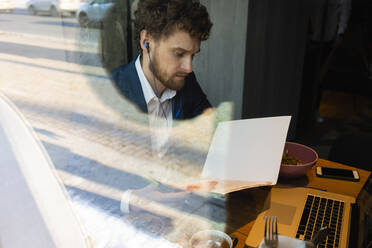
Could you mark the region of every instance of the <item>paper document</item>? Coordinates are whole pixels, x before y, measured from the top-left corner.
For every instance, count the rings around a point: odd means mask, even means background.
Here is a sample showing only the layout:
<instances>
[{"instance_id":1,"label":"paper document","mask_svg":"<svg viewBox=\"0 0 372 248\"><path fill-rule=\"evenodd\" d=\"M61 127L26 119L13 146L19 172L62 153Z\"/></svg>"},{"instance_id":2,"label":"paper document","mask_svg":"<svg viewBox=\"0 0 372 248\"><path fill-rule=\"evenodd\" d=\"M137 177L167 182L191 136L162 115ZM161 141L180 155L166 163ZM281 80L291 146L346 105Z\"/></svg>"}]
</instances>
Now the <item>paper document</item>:
<instances>
[{"instance_id":1,"label":"paper document","mask_svg":"<svg viewBox=\"0 0 372 248\"><path fill-rule=\"evenodd\" d=\"M223 194L243 189L266 185L272 185L276 184L278 177L284 147L291 118L290 116L283 116L281 117L275 117L251 119L240 120L224 122L219 123L214 135L201 176L204 179L217 181L219 183L210 191Z\"/></svg>"}]
</instances>

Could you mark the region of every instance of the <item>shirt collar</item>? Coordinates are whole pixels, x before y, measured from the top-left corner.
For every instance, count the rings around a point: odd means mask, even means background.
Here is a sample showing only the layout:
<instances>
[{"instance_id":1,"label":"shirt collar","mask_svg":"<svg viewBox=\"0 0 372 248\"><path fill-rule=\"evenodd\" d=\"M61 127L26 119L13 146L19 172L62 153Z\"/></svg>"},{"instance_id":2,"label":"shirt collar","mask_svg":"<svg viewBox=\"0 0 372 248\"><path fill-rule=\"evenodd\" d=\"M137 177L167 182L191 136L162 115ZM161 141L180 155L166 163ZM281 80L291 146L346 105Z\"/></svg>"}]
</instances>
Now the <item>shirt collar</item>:
<instances>
[{"instance_id":1,"label":"shirt collar","mask_svg":"<svg viewBox=\"0 0 372 248\"><path fill-rule=\"evenodd\" d=\"M135 65L139 78L143 92L146 103L148 105L151 100L157 98L150 84L144 74L141 64L140 59L140 55L139 55L136 60ZM176 95L176 91L166 88L163 93L160 99L161 102L171 99Z\"/></svg>"}]
</instances>

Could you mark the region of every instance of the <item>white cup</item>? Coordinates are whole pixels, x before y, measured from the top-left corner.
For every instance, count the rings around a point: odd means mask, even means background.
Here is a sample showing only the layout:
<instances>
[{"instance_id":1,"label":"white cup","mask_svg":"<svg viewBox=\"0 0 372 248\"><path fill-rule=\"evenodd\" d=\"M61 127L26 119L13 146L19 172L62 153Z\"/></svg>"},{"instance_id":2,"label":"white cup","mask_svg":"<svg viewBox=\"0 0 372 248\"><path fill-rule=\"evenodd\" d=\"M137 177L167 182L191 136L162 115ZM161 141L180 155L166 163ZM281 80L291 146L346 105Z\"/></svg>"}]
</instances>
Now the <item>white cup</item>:
<instances>
[{"instance_id":1,"label":"white cup","mask_svg":"<svg viewBox=\"0 0 372 248\"><path fill-rule=\"evenodd\" d=\"M225 233L220 231L214 230L203 230L193 234L189 242L189 244L190 248L232 248L232 239Z\"/></svg>"}]
</instances>

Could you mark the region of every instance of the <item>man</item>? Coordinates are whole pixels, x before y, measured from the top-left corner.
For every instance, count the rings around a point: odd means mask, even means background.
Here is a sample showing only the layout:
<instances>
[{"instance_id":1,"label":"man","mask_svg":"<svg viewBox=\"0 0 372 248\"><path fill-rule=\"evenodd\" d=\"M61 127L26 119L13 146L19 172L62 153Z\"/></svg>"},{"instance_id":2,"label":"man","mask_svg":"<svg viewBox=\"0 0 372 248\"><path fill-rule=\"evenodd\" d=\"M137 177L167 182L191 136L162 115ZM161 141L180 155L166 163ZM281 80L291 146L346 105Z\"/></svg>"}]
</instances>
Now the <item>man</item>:
<instances>
[{"instance_id":1,"label":"man","mask_svg":"<svg viewBox=\"0 0 372 248\"><path fill-rule=\"evenodd\" d=\"M140 0L135 15L135 27L136 43L141 54L127 65L120 66L111 72L112 78L120 92L141 111L149 114L149 120L150 128L156 130L153 134L152 141L152 146L158 155L163 156L166 148L168 133L163 131L172 127L173 120L183 120L193 118L201 114L211 106L199 85L193 72L193 58L200 50L201 41L207 40L212 26L207 9L197 0ZM126 191L122 197L121 204L121 210L125 213L132 212L136 206L145 206L141 199L146 199L145 202L161 202L170 207L184 209L187 199L196 198L187 191L178 191L169 193L169 189L162 189L162 185L156 187L152 183L145 188ZM198 185L192 185L193 188L207 190L213 186L215 182ZM194 208L186 206L190 210Z\"/></svg>"},{"instance_id":2,"label":"man","mask_svg":"<svg viewBox=\"0 0 372 248\"><path fill-rule=\"evenodd\" d=\"M135 13L135 27L136 43L141 54L127 65L121 66L113 70L111 74L114 81L121 93L141 110L146 113L167 119L170 125L173 119L187 119L195 117L211 106L199 85L193 72L192 62L195 55L200 49L200 43L208 38L212 25L205 7L196 0L143 0L138 3L138 7Z\"/></svg>"},{"instance_id":3,"label":"man","mask_svg":"<svg viewBox=\"0 0 372 248\"><path fill-rule=\"evenodd\" d=\"M149 123L152 134L151 139L152 151L160 157L164 156L168 149L169 130L173 125L173 119L183 120L193 118L201 114L211 106L196 79L192 64L195 54L200 51L200 42L208 39L212 25L206 8L196 0L141 0L138 4L135 14L135 34L137 46L141 54L127 65L120 66L112 71L111 75L118 89L123 95L143 112L149 114Z\"/></svg>"}]
</instances>

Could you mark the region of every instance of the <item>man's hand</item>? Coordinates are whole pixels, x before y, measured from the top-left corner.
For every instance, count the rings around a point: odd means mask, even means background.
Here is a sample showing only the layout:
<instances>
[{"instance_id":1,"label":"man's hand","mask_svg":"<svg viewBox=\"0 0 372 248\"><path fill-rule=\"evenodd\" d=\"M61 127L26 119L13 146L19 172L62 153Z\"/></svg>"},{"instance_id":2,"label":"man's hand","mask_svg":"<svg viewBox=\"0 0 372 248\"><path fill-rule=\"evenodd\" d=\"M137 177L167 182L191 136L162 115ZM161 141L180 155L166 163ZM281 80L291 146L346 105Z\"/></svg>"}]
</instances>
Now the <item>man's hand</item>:
<instances>
[{"instance_id":1,"label":"man's hand","mask_svg":"<svg viewBox=\"0 0 372 248\"><path fill-rule=\"evenodd\" d=\"M192 184L186 186L181 190L173 192L165 193L160 191L158 186L151 184L142 189L133 190L129 201L130 207L130 212L137 212L145 210L151 212L159 210L160 211L171 211L175 210L180 211L192 211L192 209L197 209L206 200L203 196L193 193L193 191L204 192L208 192L218 183L215 181L206 181L203 182Z\"/></svg>"},{"instance_id":2,"label":"man's hand","mask_svg":"<svg viewBox=\"0 0 372 248\"><path fill-rule=\"evenodd\" d=\"M197 191L208 192L213 189L215 185L217 185L218 182L216 181L206 181L197 183L194 184L190 184L186 186L186 189L192 191Z\"/></svg>"},{"instance_id":3,"label":"man's hand","mask_svg":"<svg viewBox=\"0 0 372 248\"><path fill-rule=\"evenodd\" d=\"M158 187L151 184L142 189L133 190L129 201L130 207L130 212L136 212L144 210L146 211L153 212L155 208L159 210L164 209L162 210L167 210L167 208L172 209L179 209L183 207L186 201L186 199L190 197L192 191L184 191L172 192L168 193L160 192Z\"/></svg>"}]
</instances>

